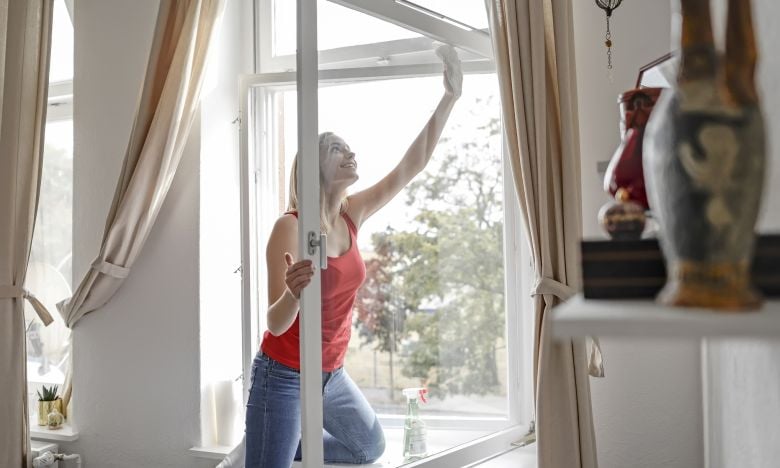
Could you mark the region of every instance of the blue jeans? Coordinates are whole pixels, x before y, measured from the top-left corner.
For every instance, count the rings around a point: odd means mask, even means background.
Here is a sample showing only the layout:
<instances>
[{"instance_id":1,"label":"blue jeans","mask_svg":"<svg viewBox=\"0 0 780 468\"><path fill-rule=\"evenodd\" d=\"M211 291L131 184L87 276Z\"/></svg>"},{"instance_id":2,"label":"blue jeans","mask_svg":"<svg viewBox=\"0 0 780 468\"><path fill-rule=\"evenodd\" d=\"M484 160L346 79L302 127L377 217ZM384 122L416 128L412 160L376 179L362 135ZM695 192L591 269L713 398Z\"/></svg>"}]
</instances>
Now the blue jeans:
<instances>
[{"instance_id":1,"label":"blue jeans","mask_svg":"<svg viewBox=\"0 0 780 468\"><path fill-rule=\"evenodd\" d=\"M252 366L251 385L246 414L246 457L245 468L285 468L301 458L300 439L301 428L300 395L300 372L284 365L259 352ZM323 433L325 463L358 464L373 463L383 454L385 446L384 434L375 413L363 395L342 367L332 372L323 372Z\"/></svg>"}]
</instances>

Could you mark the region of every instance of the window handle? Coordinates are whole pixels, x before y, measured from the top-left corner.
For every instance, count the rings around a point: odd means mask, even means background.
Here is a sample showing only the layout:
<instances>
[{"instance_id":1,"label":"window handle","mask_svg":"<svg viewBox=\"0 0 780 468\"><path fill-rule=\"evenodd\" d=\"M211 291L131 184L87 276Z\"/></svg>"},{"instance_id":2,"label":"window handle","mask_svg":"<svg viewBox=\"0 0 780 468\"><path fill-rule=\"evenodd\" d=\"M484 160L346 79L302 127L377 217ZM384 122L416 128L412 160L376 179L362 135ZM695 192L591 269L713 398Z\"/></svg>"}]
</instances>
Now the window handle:
<instances>
[{"instance_id":1,"label":"window handle","mask_svg":"<svg viewBox=\"0 0 780 468\"><path fill-rule=\"evenodd\" d=\"M327 234L319 233L319 238L318 240L318 233L311 231L308 234L308 251L309 255L313 255L319 246L319 255L320 259L319 262L321 270L326 270L328 265L327 264Z\"/></svg>"}]
</instances>

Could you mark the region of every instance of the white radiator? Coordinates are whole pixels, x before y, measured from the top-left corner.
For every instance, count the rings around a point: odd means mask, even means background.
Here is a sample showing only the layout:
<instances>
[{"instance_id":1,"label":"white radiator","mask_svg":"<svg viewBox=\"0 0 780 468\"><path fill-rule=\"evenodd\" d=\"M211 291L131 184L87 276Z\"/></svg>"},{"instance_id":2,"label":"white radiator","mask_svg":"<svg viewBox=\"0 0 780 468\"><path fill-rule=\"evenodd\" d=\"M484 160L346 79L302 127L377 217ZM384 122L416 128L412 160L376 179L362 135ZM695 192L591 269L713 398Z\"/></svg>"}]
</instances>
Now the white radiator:
<instances>
[{"instance_id":1,"label":"white radiator","mask_svg":"<svg viewBox=\"0 0 780 468\"><path fill-rule=\"evenodd\" d=\"M33 440L31 443L31 459L34 458L47 451L54 453L58 453L58 446L56 443L39 441ZM55 462L52 466L54 468L59 468L59 462Z\"/></svg>"}]
</instances>

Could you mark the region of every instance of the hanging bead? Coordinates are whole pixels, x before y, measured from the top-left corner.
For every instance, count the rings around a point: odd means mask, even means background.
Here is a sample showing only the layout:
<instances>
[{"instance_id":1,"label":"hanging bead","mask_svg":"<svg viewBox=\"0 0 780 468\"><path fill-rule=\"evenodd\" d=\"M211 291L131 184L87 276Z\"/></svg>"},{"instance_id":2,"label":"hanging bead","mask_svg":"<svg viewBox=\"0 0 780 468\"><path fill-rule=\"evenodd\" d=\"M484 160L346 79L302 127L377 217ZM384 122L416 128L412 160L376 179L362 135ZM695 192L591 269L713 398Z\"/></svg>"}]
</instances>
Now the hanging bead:
<instances>
[{"instance_id":1,"label":"hanging bead","mask_svg":"<svg viewBox=\"0 0 780 468\"><path fill-rule=\"evenodd\" d=\"M607 67L610 73L611 78L612 64L612 53L611 49L613 44L611 35L610 24L610 19L613 11L619 7L623 0L594 0L599 8L605 11L606 15L606 24L605 45L607 48Z\"/></svg>"}]
</instances>

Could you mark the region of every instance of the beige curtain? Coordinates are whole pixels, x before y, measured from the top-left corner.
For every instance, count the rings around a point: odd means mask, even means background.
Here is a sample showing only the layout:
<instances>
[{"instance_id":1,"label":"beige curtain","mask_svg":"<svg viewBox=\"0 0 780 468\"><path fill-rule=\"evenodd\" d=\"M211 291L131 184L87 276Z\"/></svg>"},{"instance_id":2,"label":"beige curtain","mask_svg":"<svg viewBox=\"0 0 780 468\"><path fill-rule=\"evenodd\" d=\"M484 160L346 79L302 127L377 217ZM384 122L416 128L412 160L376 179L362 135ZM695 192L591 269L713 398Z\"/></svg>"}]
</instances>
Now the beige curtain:
<instances>
[{"instance_id":1,"label":"beige curtain","mask_svg":"<svg viewBox=\"0 0 780 468\"><path fill-rule=\"evenodd\" d=\"M106 304L122 284L140 253L153 225L173 179L197 109L207 55L216 24L224 5L224 0L162 0L159 12L143 88L111 209L108 215L102 243L99 254L71 298L57 305L69 328L82 317Z\"/></svg>"},{"instance_id":2,"label":"beige curtain","mask_svg":"<svg viewBox=\"0 0 780 468\"><path fill-rule=\"evenodd\" d=\"M593 468L597 466L595 442L590 402L588 359L584 342L553 342L550 332L550 310L561 301L567 299L579 289L579 243L581 231L581 192L571 0L488 0L495 58L500 84L507 147L527 235L531 245L535 283L533 292L536 326L535 344L536 432L539 468ZM599 372L599 363L595 362L594 371Z\"/></svg>"},{"instance_id":3,"label":"beige curtain","mask_svg":"<svg viewBox=\"0 0 780 468\"><path fill-rule=\"evenodd\" d=\"M49 59L52 18L52 0L0 0L0 298L0 400L0 466L11 468L30 467L29 448L29 425L27 409L26 344L24 313L24 300L30 302L46 326L53 320L45 309L28 291L23 289L31 246L39 193L47 100Z\"/></svg>"}]
</instances>

